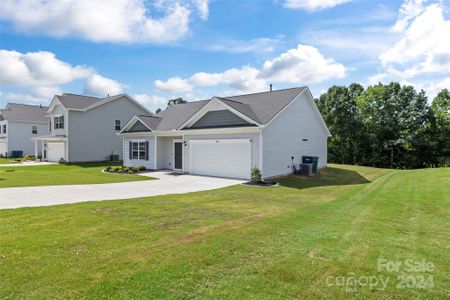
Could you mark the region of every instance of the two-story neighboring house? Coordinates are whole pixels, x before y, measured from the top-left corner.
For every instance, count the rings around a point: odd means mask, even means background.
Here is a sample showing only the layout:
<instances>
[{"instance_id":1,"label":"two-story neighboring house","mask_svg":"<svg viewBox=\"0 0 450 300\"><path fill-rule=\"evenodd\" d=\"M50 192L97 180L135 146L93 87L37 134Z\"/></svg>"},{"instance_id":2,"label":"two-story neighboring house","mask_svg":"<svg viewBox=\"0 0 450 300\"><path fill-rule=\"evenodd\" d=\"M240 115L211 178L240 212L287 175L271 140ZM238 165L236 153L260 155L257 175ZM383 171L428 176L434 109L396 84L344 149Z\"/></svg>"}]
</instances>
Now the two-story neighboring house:
<instances>
[{"instance_id":1,"label":"two-story neighboring house","mask_svg":"<svg viewBox=\"0 0 450 300\"><path fill-rule=\"evenodd\" d=\"M31 138L40 135L48 134L48 122L46 115L47 107L36 105L31 105L8 103L4 109L0 109L0 156L7 157L11 157L13 151L19 151L23 153L23 155L41 155L41 151L36 152Z\"/></svg>"},{"instance_id":2,"label":"two-story neighboring house","mask_svg":"<svg viewBox=\"0 0 450 300\"><path fill-rule=\"evenodd\" d=\"M99 98L65 93L54 97L47 111L49 135L32 138L36 145L36 152L39 147L44 154L44 158L50 161L58 161L62 159L68 162L102 161L110 159L110 155L118 155L121 160L123 148L121 138L116 135L122 127L134 114L152 114L146 108L127 95L123 94Z\"/></svg>"}]
</instances>

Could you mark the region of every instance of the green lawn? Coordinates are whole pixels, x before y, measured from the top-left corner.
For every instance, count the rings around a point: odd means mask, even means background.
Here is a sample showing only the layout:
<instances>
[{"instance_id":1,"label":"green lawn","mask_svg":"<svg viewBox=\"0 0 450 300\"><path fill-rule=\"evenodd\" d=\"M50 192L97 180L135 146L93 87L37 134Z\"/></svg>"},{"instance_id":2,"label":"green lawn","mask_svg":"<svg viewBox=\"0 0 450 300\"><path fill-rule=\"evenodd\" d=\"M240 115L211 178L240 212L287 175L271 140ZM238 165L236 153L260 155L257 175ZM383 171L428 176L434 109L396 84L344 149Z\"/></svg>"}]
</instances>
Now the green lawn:
<instances>
[{"instance_id":1,"label":"green lawn","mask_svg":"<svg viewBox=\"0 0 450 300\"><path fill-rule=\"evenodd\" d=\"M128 200L97 202L39 208L30 208L0 211L0 298L117 299L186 299L190 298L211 299L307 299L316 298L339 299L442 299L450 297L450 168L404 171L395 171L361 167L333 166L314 178L288 177L280 180L281 186L269 189L239 186L205 192ZM432 272L400 273L377 269L377 259L424 261L435 264ZM389 281L384 290L380 292L381 284L373 287L357 285L348 289L335 283L340 276L355 278L382 278ZM433 287L419 288L397 288L401 274L416 278L433 276Z\"/></svg>"},{"instance_id":2,"label":"green lawn","mask_svg":"<svg viewBox=\"0 0 450 300\"><path fill-rule=\"evenodd\" d=\"M81 163L70 165L54 165L34 166L0 167L0 188L9 187L39 186L56 185L94 184L147 180L151 180L152 178L137 175L119 174L113 174L103 173L102 170L111 163Z\"/></svg>"},{"instance_id":3,"label":"green lawn","mask_svg":"<svg viewBox=\"0 0 450 300\"><path fill-rule=\"evenodd\" d=\"M15 159L10 158L0 158L0 165L4 164L8 164L19 163L13 160Z\"/></svg>"}]
</instances>

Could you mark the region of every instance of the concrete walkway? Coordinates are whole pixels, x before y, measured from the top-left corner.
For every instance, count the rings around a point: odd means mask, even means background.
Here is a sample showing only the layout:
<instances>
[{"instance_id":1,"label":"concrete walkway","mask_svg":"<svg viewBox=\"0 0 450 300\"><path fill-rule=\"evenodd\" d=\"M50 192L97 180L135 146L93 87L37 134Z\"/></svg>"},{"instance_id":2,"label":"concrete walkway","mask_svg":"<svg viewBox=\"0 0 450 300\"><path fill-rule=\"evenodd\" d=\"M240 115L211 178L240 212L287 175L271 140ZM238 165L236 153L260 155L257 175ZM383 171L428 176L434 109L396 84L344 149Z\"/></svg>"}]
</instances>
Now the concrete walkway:
<instances>
[{"instance_id":1,"label":"concrete walkway","mask_svg":"<svg viewBox=\"0 0 450 300\"><path fill-rule=\"evenodd\" d=\"M58 163L50 162L22 162L20 163L2 164L0 164L0 167L13 167L30 166L37 166L54 165Z\"/></svg>"},{"instance_id":2,"label":"concrete walkway","mask_svg":"<svg viewBox=\"0 0 450 300\"><path fill-rule=\"evenodd\" d=\"M141 174L144 176L159 178L159 180L127 182L121 183L82 185L54 186L20 187L16 188L0 188L0 209L6 209L28 207L47 206L80 202L110 200L125 199L152 196L171 194L179 194L216 189L230 186L242 183L242 180L209 177L189 175L175 175L169 171L159 171L157 172L150 172Z\"/></svg>"}]
</instances>

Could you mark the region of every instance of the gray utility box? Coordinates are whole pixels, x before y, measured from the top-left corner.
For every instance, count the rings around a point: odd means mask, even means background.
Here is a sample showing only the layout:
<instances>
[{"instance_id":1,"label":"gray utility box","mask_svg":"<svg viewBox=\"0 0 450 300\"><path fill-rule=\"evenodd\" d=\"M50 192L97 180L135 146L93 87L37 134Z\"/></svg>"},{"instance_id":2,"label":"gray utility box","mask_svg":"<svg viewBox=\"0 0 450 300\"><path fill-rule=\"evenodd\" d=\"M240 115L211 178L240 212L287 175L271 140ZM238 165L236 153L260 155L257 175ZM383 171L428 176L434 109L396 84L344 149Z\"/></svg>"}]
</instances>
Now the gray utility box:
<instances>
[{"instance_id":1,"label":"gray utility box","mask_svg":"<svg viewBox=\"0 0 450 300\"><path fill-rule=\"evenodd\" d=\"M300 165L300 174L307 176L313 176L313 164L307 163L303 163L301 164Z\"/></svg>"}]
</instances>

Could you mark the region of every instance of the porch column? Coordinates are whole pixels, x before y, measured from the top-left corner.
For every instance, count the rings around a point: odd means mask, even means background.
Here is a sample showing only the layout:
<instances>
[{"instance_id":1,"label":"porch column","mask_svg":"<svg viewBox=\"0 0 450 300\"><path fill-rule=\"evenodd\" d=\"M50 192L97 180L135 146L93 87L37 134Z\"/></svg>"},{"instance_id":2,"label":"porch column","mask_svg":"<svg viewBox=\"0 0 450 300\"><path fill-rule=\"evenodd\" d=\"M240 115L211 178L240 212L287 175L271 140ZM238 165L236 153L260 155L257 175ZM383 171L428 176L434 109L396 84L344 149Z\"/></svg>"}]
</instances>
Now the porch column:
<instances>
[{"instance_id":1,"label":"porch column","mask_svg":"<svg viewBox=\"0 0 450 300\"><path fill-rule=\"evenodd\" d=\"M157 170L157 153L158 149L157 142L157 136L155 133L155 145L154 149L155 153L154 158L154 169Z\"/></svg>"},{"instance_id":2,"label":"porch column","mask_svg":"<svg viewBox=\"0 0 450 300\"><path fill-rule=\"evenodd\" d=\"M46 159L46 157L44 157L45 149L45 141L43 140L41 140L42 157L42 160Z\"/></svg>"},{"instance_id":3,"label":"porch column","mask_svg":"<svg viewBox=\"0 0 450 300\"><path fill-rule=\"evenodd\" d=\"M34 140L34 149L35 157L37 160L38 154L38 141L36 140Z\"/></svg>"}]
</instances>

